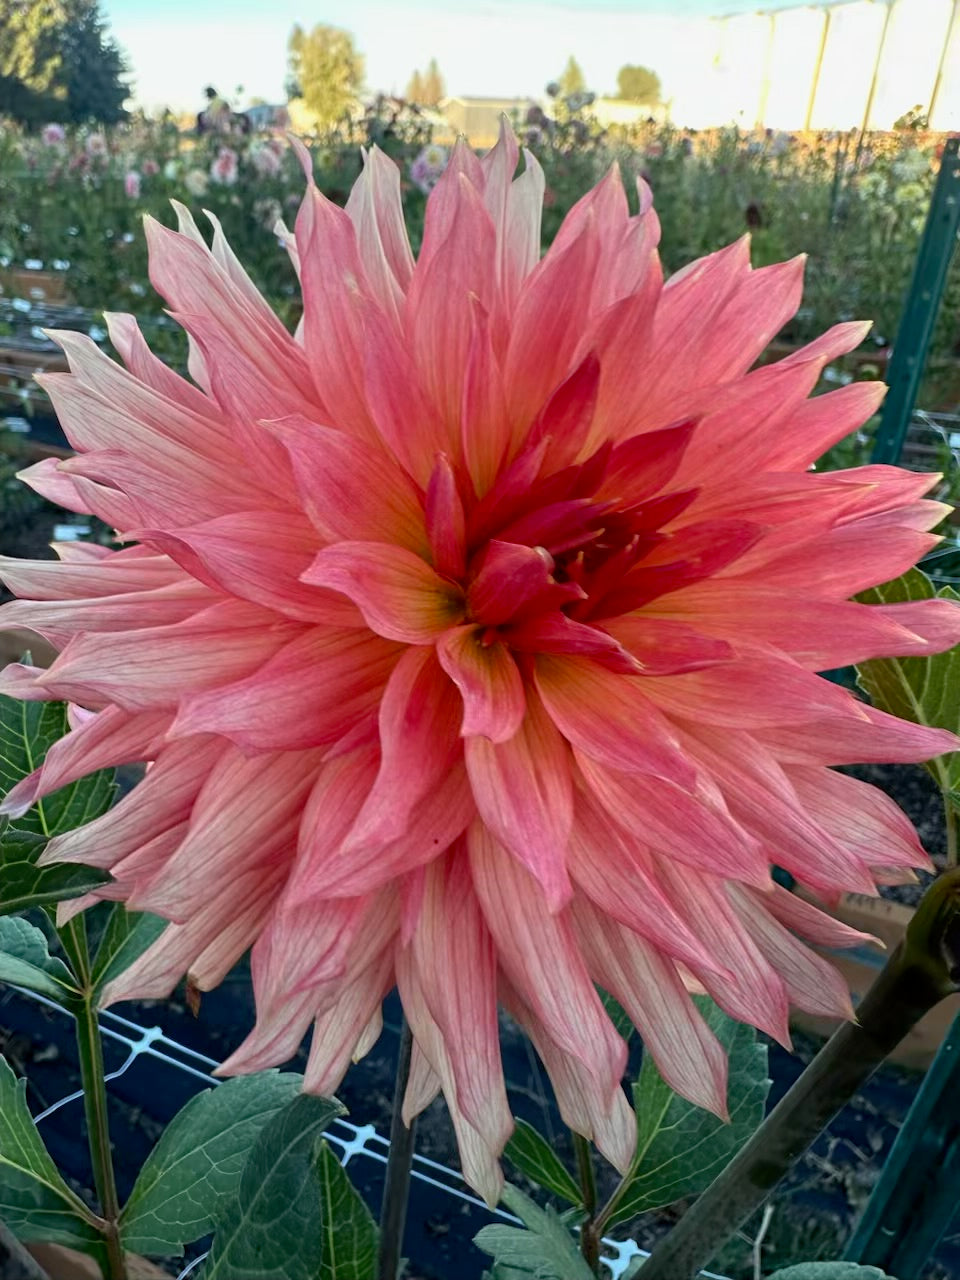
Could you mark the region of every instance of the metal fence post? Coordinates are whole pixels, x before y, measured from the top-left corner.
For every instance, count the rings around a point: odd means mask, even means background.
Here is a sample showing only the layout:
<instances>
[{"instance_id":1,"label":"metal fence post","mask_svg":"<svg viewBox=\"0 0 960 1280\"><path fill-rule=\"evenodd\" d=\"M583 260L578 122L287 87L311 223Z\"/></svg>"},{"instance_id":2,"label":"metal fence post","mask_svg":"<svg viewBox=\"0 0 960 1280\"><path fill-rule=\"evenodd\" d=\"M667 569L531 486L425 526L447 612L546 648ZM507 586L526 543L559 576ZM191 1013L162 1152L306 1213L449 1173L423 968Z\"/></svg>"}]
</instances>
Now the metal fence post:
<instances>
[{"instance_id":1,"label":"metal fence post","mask_svg":"<svg viewBox=\"0 0 960 1280\"><path fill-rule=\"evenodd\" d=\"M960 1015L956 1016L913 1103L844 1255L846 1260L878 1267L901 1280L919 1280L925 1263L957 1213L960 1178Z\"/></svg>"},{"instance_id":2,"label":"metal fence post","mask_svg":"<svg viewBox=\"0 0 960 1280\"><path fill-rule=\"evenodd\" d=\"M954 136L945 143L940 170L934 190L909 291L895 341L887 377L889 390L872 451L872 462L893 464L898 461L908 429L933 330L943 293L960 225L960 138Z\"/></svg>"}]
</instances>

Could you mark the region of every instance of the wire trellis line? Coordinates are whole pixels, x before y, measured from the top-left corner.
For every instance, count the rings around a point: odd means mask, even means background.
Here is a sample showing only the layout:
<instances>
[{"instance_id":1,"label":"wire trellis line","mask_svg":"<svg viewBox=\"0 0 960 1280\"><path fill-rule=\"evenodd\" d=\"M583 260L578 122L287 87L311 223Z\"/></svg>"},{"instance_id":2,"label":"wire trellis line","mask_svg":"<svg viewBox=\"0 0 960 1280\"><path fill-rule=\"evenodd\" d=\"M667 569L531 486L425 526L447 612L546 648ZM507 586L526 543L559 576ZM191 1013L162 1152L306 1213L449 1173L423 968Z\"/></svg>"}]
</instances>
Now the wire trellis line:
<instances>
[{"instance_id":1,"label":"wire trellis line","mask_svg":"<svg viewBox=\"0 0 960 1280\"><path fill-rule=\"evenodd\" d=\"M141 1056L146 1056L184 1073L206 1086L217 1086L223 1082L211 1074L220 1064L216 1060L169 1037L158 1027L145 1027L109 1009L98 1014L101 1032L106 1039L126 1047L126 1055L120 1066L106 1075L108 1083L124 1075ZM351 1161L366 1159L385 1165L389 1151L389 1141L372 1124L358 1125L337 1117L323 1136L337 1149L341 1163L345 1168ZM458 1172L427 1157L415 1154L412 1177L420 1182L510 1223L519 1224L519 1218L499 1208L491 1210L469 1190ZM650 1256L632 1240L620 1241L606 1239L602 1242L610 1255L603 1259L611 1280L620 1280L634 1258ZM23 988L10 986L10 992L23 996L66 1018L74 1017L49 998ZM33 1118L38 1126L53 1113L83 1097L82 1090L72 1092L52 1103ZM185 1280L196 1271L207 1255L203 1254L192 1260L180 1271L177 1280ZM703 1271L703 1280L726 1280L721 1276Z\"/></svg>"}]
</instances>

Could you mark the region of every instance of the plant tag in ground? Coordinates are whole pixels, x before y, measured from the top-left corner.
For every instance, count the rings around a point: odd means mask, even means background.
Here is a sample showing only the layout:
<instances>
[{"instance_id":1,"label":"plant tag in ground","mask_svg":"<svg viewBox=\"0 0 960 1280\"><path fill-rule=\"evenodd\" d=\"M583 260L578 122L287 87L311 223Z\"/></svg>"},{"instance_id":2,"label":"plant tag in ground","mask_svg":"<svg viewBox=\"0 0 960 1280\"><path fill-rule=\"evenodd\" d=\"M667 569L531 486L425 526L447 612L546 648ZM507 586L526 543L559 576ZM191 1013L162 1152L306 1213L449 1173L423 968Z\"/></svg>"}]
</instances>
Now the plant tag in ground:
<instances>
[{"instance_id":1,"label":"plant tag in ground","mask_svg":"<svg viewBox=\"0 0 960 1280\"><path fill-rule=\"evenodd\" d=\"M547 1141L535 1128L522 1119L517 1119L515 1130L503 1152L511 1162L532 1181L577 1206L582 1202L581 1192L574 1179Z\"/></svg>"},{"instance_id":2,"label":"plant tag in ground","mask_svg":"<svg viewBox=\"0 0 960 1280\"><path fill-rule=\"evenodd\" d=\"M211 1231L215 1219L236 1194L247 1157L267 1121L290 1102L298 1093L303 1079L298 1074L270 1071L230 1080L195 1096L172 1119L143 1165L120 1219L121 1239L129 1252L163 1256L180 1255L185 1246Z\"/></svg>"},{"instance_id":3,"label":"plant tag in ground","mask_svg":"<svg viewBox=\"0 0 960 1280\"><path fill-rule=\"evenodd\" d=\"M64 962L49 954L46 935L40 929L20 917L0 916L0 981L22 986L46 996L65 1007L71 1007L81 996L74 983L74 979Z\"/></svg>"},{"instance_id":4,"label":"plant tag in ground","mask_svg":"<svg viewBox=\"0 0 960 1280\"><path fill-rule=\"evenodd\" d=\"M530 1275L540 1280L593 1280L592 1272L579 1252L575 1239L551 1209L543 1209L512 1185L506 1184L501 1202L524 1222L526 1229L504 1224L495 1224L482 1228L473 1241L482 1250L494 1257L493 1280L519 1280Z\"/></svg>"},{"instance_id":5,"label":"plant tag in ground","mask_svg":"<svg viewBox=\"0 0 960 1280\"><path fill-rule=\"evenodd\" d=\"M660 1076L649 1053L644 1056L640 1077L632 1089L638 1125L638 1145L628 1185L607 1226L702 1192L717 1175L762 1121L769 1084L766 1047L758 1042L755 1030L728 1017L711 1000L700 996L695 1001L708 1024L726 1049L729 1061L728 1107L730 1118L729 1124L675 1094Z\"/></svg>"},{"instance_id":6,"label":"plant tag in ground","mask_svg":"<svg viewBox=\"0 0 960 1280\"><path fill-rule=\"evenodd\" d=\"M21 1240L59 1243L88 1252L96 1252L102 1239L91 1221L91 1213L64 1181L44 1145L28 1109L25 1097L26 1081L17 1079L9 1065L0 1057L0 1218Z\"/></svg>"},{"instance_id":7,"label":"plant tag in ground","mask_svg":"<svg viewBox=\"0 0 960 1280\"><path fill-rule=\"evenodd\" d=\"M237 1193L227 1201L217 1220L212 1250L200 1276L206 1280L316 1280L323 1259L323 1231L317 1153L322 1131L344 1110L337 1100L300 1094L288 1106L271 1117L261 1131L243 1167Z\"/></svg>"},{"instance_id":8,"label":"plant tag in ground","mask_svg":"<svg viewBox=\"0 0 960 1280\"><path fill-rule=\"evenodd\" d=\"M878 1268L845 1261L823 1262L825 1261L801 1263L776 1272L770 1276L768 1280L896 1280Z\"/></svg>"},{"instance_id":9,"label":"plant tag in ground","mask_svg":"<svg viewBox=\"0 0 960 1280\"><path fill-rule=\"evenodd\" d=\"M317 1165L321 1191L321 1214L323 1225L322 1259L316 1280L376 1280L378 1259L379 1231L363 1199L353 1186L346 1171L326 1141L321 1141Z\"/></svg>"}]
</instances>

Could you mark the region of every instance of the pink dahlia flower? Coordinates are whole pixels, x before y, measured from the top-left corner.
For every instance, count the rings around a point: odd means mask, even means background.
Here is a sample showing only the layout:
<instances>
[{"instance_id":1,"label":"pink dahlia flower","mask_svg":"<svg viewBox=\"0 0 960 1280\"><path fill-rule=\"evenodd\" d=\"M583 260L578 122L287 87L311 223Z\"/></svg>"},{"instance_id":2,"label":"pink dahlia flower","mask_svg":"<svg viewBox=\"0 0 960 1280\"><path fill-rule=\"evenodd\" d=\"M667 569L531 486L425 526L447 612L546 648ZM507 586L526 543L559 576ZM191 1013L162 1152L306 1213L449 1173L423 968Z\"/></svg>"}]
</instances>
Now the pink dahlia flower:
<instances>
[{"instance_id":1,"label":"pink dahlia flower","mask_svg":"<svg viewBox=\"0 0 960 1280\"><path fill-rule=\"evenodd\" d=\"M100 894L170 919L159 941L109 987L108 999L166 996L185 973L207 990L251 947L258 1024L223 1069L247 1072L289 1059L313 1024L305 1087L329 1093L378 1036L382 997L396 983L415 1038L408 1116L443 1089L456 1124L466 1179L492 1202L501 1186L497 1158L512 1127L498 1047L498 1004L526 1029L546 1063L566 1121L624 1169L637 1129L620 1084L627 1053L596 992L598 983L623 1004L671 1086L701 1106L725 1113L726 1060L688 993L703 988L730 1014L787 1043L790 1005L827 1016L851 1014L844 981L807 943L843 946L861 937L770 879L776 863L827 904L843 889L867 893L927 862L909 822L882 793L829 767L849 761L914 761L957 747L952 735L892 719L814 673L877 655L933 653L960 641L960 613L946 600L868 608L849 597L912 566L945 509L922 498L933 479L882 465L817 475L810 464L875 410L883 387L859 383L809 399L825 363L859 344L866 326L844 323L777 365L751 366L799 304L803 259L752 271L744 239L662 280L657 219L644 188L634 217L615 169L571 210L548 253L540 259L541 172L507 132L482 162L461 145L429 200L420 258L408 248L395 165L374 149L344 211L309 186L288 246L302 278L304 321L294 336L272 315L214 223L211 249L181 206L179 233L147 219L152 282L191 337L190 382L159 362L129 315L108 318L124 370L81 335L59 334L72 371L43 379L77 456L28 468L26 481L54 501L117 527L123 549L66 543L59 562L7 561L3 576L19 597L0 617L63 648L50 670L8 666L1 687L20 699L68 699L91 712L5 800L8 813L100 766L151 760L145 779L106 816L49 842L45 861L81 860L113 872Z\"/></svg>"},{"instance_id":2,"label":"pink dahlia flower","mask_svg":"<svg viewBox=\"0 0 960 1280\"><path fill-rule=\"evenodd\" d=\"M211 164L209 174L210 180L215 184L225 186L232 186L236 183L238 175L238 159L237 152L231 148L221 146L217 155Z\"/></svg>"}]
</instances>

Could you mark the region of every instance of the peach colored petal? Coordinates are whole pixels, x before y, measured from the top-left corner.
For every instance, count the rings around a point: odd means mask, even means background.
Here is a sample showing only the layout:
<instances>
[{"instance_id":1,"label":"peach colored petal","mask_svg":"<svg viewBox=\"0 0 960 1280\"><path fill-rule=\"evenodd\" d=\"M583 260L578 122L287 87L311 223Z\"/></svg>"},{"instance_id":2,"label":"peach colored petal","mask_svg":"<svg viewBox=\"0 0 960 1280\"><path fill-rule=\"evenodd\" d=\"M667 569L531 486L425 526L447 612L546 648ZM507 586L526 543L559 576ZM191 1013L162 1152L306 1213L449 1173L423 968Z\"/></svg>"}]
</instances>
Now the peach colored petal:
<instances>
[{"instance_id":1,"label":"peach colored petal","mask_svg":"<svg viewBox=\"0 0 960 1280\"><path fill-rule=\"evenodd\" d=\"M386 638L413 645L429 644L463 617L462 595L456 585L441 578L422 559L403 548L383 543L341 541L322 550L301 576L302 581L340 592L357 605L371 629Z\"/></svg>"},{"instance_id":2,"label":"peach colored petal","mask_svg":"<svg viewBox=\"0 0 960 1280\"><path fill-rule=\"evenodd\" d=\"M638 1130L620 1083L626 1052L595 991L598 983L621 999L668 1083L694 1102L723 1115L726 1062L688 995L705 991L729 1014L787 1042L789 1006L849 1017L843 981L810 947L847 947L865 939L809 903L904 880L928 861L908 821L889 800L832 765L917 760L960 749L960 738L875 711L815 673L855 661L943 652L960 642L960 607L946 598L867 606L849 597L898 574L926 552L946 508L925 496L937 479L880 465L821 473L809 464L875 412L883 387L860 383L815 396L825 366L862 343L868 326L846 321L777 363L752 365L799 304L803 259L752 270L746 237L664 279L652 193L641 179L634 216L615 166L573 206L541 258L542 169L502 122L499 141L482 160L461 140L427 203L417 258L406 237L397 166L373 147L343 210L317 191L309 151L293 139L308 184L294 234L276 229L302 282L303 314L292 334L270 309L211 215L212 241L176 203L177 232L146 220L151 278L187 335L189 381L154 356L132 316L107 316L118 365L81 334L58 333L71 370L44 378L76 456L32 465L21 478L57 505L102 519L127 546L61 545L58 561L0 560L0 574L20 600L0 611L0 628L30 627L63 650L49 670L13 663L0 672L0 691L24 701L72 700L71 731L5 799L12 813L94 768L150 759L146 775L108 814L48 842L42 863L82 861L111 871L111 881L61 910L61 919L103 900L150 907L171 920L159 941L107 990L108 999L166 995L183 975L209 988L250 948L257 1026L225 1068L257 1071L289 1058L313 1023L306 1087L331 1092L380 1031L382 997L396 983L415 1039L405 1116L445 1093L468 1182L492 1203L503 1185L498 1160L510 1127L497 1039L497 1002L513 1013L541 1055L565 1120L622 1170L631 1162ZM792 871L802 897L773 883L773 865Z\"/></svg>"}]
</instances>

